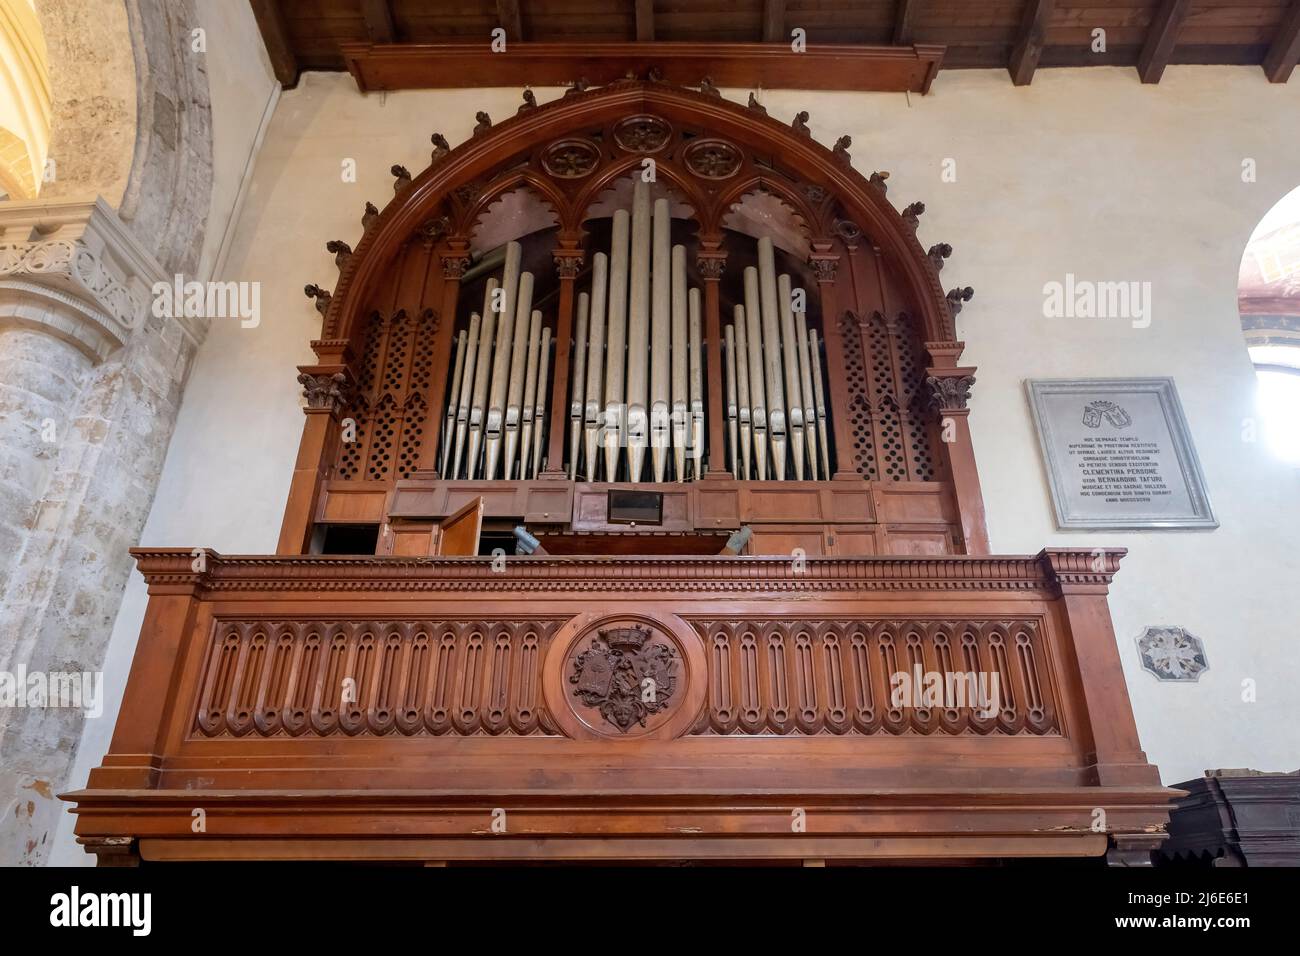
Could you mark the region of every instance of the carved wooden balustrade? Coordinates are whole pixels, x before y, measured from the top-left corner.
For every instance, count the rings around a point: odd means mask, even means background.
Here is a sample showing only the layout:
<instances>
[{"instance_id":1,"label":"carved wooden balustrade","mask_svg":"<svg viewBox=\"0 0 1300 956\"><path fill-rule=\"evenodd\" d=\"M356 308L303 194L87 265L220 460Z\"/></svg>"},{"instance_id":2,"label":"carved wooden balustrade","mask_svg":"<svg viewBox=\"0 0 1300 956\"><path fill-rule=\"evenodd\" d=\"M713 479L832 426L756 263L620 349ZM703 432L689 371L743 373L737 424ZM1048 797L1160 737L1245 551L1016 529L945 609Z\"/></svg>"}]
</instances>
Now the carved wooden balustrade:
<instances>
[{"instance_id":1,"label":"carved wooden balustrade","mask_svg":"<svg viewBox=\"0 0 1300 956\"><path fill-rule=\"evenodd\" d=\"M1140 749L1106 607L1106 589L1123 553L1051 548L1034 557L694 558L553 559L236 557L178 549L136 550L151 598L111 750L75 800L79 839L102 860L316 858L426 860L610 857L642 859L870 859L1085 855L1149 850L1162 840L1170 796Z\"/></svg>"}]
</instances>

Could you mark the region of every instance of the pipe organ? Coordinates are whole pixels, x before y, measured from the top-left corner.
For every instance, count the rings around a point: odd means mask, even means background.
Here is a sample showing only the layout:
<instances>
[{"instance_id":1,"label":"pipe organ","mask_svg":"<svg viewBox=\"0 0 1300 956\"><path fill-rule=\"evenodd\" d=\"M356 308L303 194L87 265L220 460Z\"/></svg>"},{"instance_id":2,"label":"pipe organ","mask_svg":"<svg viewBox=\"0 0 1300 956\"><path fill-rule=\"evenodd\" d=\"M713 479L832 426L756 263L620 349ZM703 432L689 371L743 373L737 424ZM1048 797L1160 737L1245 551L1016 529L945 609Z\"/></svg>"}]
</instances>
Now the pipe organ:
<instances>
[{"instance_id":1,"label":"pipe organ","mask_svg":"<svg viewBox=\"0 0 1300 956\"><path fill-rule=\"evenodd\" d=\"M482 111L470 146L435 150L429 169L401 180L388 209L368 212L332 296L308 286L325 314L314 363L298 369L307 407L276 555L242 557L189 548L135 550L151 599L109 755L75 794L78 838L103 860L235 859L480 860L537 859L851 861L1117 855L1129 862L1161 843L1170 795L1140 748L1105 598L1124 549L1047 548L1036 555L990 556L967 414L975 369L963 365L954 314L971 290L944 295L938 276L951 248L918 244L919 202L898 211L886 195L886 174L859 174L844 149L814 143L802 113L788 126L762 109L657 81L628 80L536 105L498 126ZM927 701L898 696L900 678L917 674L946 688L995 687L994 698ZM208 833L191 830L193 807L207 807ZM807 831L791 831L791 807L806 810ZM507 832L496 832L492 807L507 812ZM1107 808L1106 832L1096 831L1093 807Z\"/></svg>"}]
</instances>

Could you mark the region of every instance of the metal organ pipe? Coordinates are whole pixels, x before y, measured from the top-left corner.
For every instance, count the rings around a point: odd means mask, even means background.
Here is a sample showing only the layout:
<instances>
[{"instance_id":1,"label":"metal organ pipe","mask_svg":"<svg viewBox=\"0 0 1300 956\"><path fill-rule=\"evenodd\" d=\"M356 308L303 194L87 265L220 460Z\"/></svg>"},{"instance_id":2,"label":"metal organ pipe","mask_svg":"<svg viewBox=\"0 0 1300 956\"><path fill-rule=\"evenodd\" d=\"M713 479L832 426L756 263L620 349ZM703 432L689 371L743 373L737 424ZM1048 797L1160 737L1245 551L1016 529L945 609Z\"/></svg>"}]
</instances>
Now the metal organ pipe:
<instances>
[{"instance_id":1,"label":"metal organ pipe","mask_svg":"<svg viewBox=\"0 0 1300 956\"><path fill-rule=\"evenodd\" d=\"M459 475L469 415L479 343L481 316L477 313L471 313L467 341L467 347L456 413L454 449L450 472L443 466L442 477L455 477ZM488 282L489 289L493 287L493 281Z\"/></svg>"},{"instance_id":2,"label":"metal organ pipe","mask_svg":"<svg viewBox=\"0 0 1300 956\"><path fill-rule=\"evenodd\" d=\"M765 236L758 240L759 277L767 412L767 428L773 469L777 480L785 480L787 432L785 406L782 384L782 357L780 351L779 311L772 240Z\"/></svg>"},{"instance_id":3,"label":"metal organ pipe","mask_svg":"<svg viewBox=\"0 0 1300 956\"><path fill-rule=\"evenodd\" d=\"M602 396L608 261L605 253L597 252L593 257L590 317L587 334L588 344L585 395L580 394L577 388L578 380L575 376L575 400L584 399L582 412L585 476L588 483L596 480L600 403ZM576 433L571 443L572 455L576 464L579 448Z\"/></svg>"},{"instance_id":4,"label":"metal organ pipe","mask_svg":"<svg viewBox=\"0 0 1300 956\"><path fill-rule=\"evenodd\" d=\"M762 338L762 321L760 315L758 270L754 267L747 267L744 272L744 289L746 324L746 341L748 356L748 382L749 386L753 450L755 465L755 477L759 480L767 479L767 409Z\"/></svg>"},{"instance_id":5,"label":"metal organ pipe","mask_svg":"<svg viewBox=\"0 0 1300 956\"><path fill-rule=\"evenodd\" d=\"M819 479L817 433L815 402L811 379L811 357L809 353L809 340L806 308L796 313L798 359L803 407L806 451L810 467L810 478L815 481Z\"/></svg>"},{"instance_id":6,"label":"metal organ pipe","mask_svg":"<svg viewBox=\"0 0 1300 956\"><path fill-rule=\"evenodd\" d=\"M690 458L693 463L692 473L695 479L702 478L705 415L704 408L704 384L702 338L702 310L700 289L691 287L688 296L689 373L689 407L690 419L689 440ZM683 259L683 281L685 277L685 267Z\"/></svg>"},{"instance_id":7,"label":"metal organ pipe","mask_svg":"<svg viewBox=\"0 0 1300 956\"><path fill-rule=\"evenodd\" d=\"M735 365L739 405L738 416L740 435L740 465L737 477L748 480L752 475L752 412L751 391L749 387L749 356L747 344L747 323L745 306L737 304L733 309L736 341Z\"/></svg>"},{"instance_id":8,"label":"metal organ pipe","mask_svg":"<svg viewBox=\"0 0 1300 956\"><path fill-rule=\"evenodd\" d=\"M523 390L519 453L519 479L531 478L531 450L534 427L534 406L539 356L542 315L540 311L534 310L529 324L527 358L525 382Z\"/></svg>"},{"instance_id":9,"label":"metal organ pipe","mask_svg":"<svg viewBox=\"0 0 1300 956\"><path fill-rule=\"evenodd\" d=\"M484 427L485 459L483 477L488 480L495 480L500 457L510 365L510 356L520 275L521 247L516 241L508 244L502 282L502 308L497 326L487 412ZM531 275L529 275L529 291L531 295Z\"/></svg>"},{"instance_id":10,"label":"metal organ pipe","mask_svg":"<svg viewBox=\"0 0 1300 956\"><path fill-rule=\"evenodd\" d=\"M545 428L547 384L549 376L549 364L551 345L551 332L549 328L543 328L541 337L537 389L534 405L535 423L533 434L532 471L534 475L540 471L543 440ZM534 313L540 323L541 312Z\"/></svg>"},{"instance_id":11,"label":"metal organ pipe","mask_svg":"<svg viewBox=\"0 0 1300 956\"><path fill-rule=\"evenodd\" d=\"M792 303L792 290L790 278L787 274L781 274L777 284L781 323L782 359L785 377L785 391L787 402L788 433L796 480L803 481L805 470L805 436L803 413L802 385L799 371L798 352Z\"/></svg>"},{"instance_id":12,"label":"metal organ pipe","mask_svg":"<svg viewBox=\"0 0 1300 956\"><path fill-rule=\"evenodd\" d=\"M586 291L578 294L576 325L574 337L574 355L569 419L570 423L570 445L571 451L568 469L570 480L574 480L577 474L583 411L584 383L586 374L587 356L586 342L588 335L589 297Z\"/></svg>"},{"instance_id":13,"label":"metal organ pipe","mask_svg":"<svg viewBox=\"0 0 1300 956\"><path fill-rule=\"evenodd\" d=\"M688 420L689 390L689 358L686 253L685 246L677 245L671 249L671 408L669 415L675 472L674 476L677 481L684 481L687 445L690 424ZM656 481L663 481L663 467L656 467ZM666 219L668 210L667 200L661 200ZM656 203L656 213L660 209Z\"/></svg>"},{"instance_id":14,"label":"metal organ pipe","mask_svg":"<svg viewBox=\"0 0 1300 956\"><path fill-rule=\"evenodd\" d=\"M624 413L626 397L625 384L627 325L630 216L628 210L616 210L613 216L610 261L610 275L608 305L609 314L606 355L605 398L605 481L612 482L616 480L619 452L625 422Z\"/></svg>"},{"instance_id":15,"label":"metal organ pipe","mask_svg":"<svg viewBox=\"0 0 1300 956\"><path fill-rule=\"evenodd\" d=\"M653 208L651 278L650 384L650 441L654 481L662 482L665 476L670 430L671 366L670 358L673 301L669 204L666 199L655 200Z\"/></svg>"},{"instance_id":16,"label":"metal organ pipe","mask_svg":"<svg viewBox=\"0 0 1300 956\"><path fill-rule=\"evenodd\" d=\"M628 349L626 387L626 410L629 481L640 482L648 439L647 390L647 359L650 327L651 218L649 184L637 177L634 186L630 272L629 280L630 296L628 315Z\"/></svg>"},{"instance_id":17,"label":"metal organ pipe","mask_svg":"<svg viewBox=\"0 0 1300 956\"><path fill-rule=\"evenodd\" d=\"M519 448L522 396L525 382L528 340L534 279L531 272L521 273L518 291L517 311L513 328L513 342L510 353L509 371L507 381L507 400L504 424L505 442L504 476L506 480L512 479Z\"/></svg>"},{"instance_id":18,"label":"metal organ pipe","mask_svg":"<svg viewBox=\"0 0 1300 956\"><path fill-rule=\"evenodd\" d=\"M725 365L726 379L726 408L730 455L730 467L733 477L740 478L738 418L738 406L735 325L729 322L725 327L724 332L726 351Z\"/></svg>"},{"instance_id":19,"label":"metal organ pipe","mask_svg":"<svg viewBox=\"0 0 1300 956\"><path fill-rule=\"evenodd\" d=\"M493 307L499 282L494 278L489 280L485 294L485 306L482 319L469 422L469 445L465 476L470 479L477 478L483 434L483 430L497 317L497 313Z\"/></svg>"},{"instance_id":20,"label":"metal organ pipe","mask_svg":"<svg viewBox=\"0 0 1300 956\"><path fill-rule=\"evenodd\" d=\"M451 393L448 400L440 442L441 446L439 460L439 474L446 475L448 462L453 443L453 432L462 381L465 358L467 335L463 329L456 335L455 356L451 381Z\"/></svg>"},{"instance_id":21,"label":"metal organ pipe","mask_svg":"<svg viewBox=\"0 0 1300 956\"><path fill-rule=\"evenodd\" d=\"M824 470L827 478L831 477L830 459L828 452L828 434L829 428L820 359L820 349L816 330L810 330L809 335L810 354L818 431L818 438Z\"/></svg>"}]
</instances>

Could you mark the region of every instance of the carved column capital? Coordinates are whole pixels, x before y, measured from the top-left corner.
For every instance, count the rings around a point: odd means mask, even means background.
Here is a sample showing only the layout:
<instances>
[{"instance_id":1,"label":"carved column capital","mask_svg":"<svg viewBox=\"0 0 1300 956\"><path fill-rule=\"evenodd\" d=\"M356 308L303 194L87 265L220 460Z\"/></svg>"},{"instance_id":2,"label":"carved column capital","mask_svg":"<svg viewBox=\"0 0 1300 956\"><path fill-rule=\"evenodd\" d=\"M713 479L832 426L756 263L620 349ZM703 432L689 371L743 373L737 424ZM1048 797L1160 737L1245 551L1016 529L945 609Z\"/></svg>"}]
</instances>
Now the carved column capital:
<instances>
[{"instance_id":1,"label":"carved column capital","mask_svg":"<svg viewBox=\"0 0 1300 956\"><path fill-rule=\"evenodd\" d=\"M558 276L562 279L575 279L583 268L586 259L585 252L575 249L561 249L553 252L553 258Z\"/></svg>"},{"instance_id":2,"label":"carved column capital","mask_svg":"<svg viewBox=\"0 0 1300 956\"><path fill-rule=\"evenodd\" d=\"M834 254L814 253L809 260L809 264L814 273L816 280L819 284L832 283L836 281L837 270L840 257Z\"/></svg>"},{"instance_id":3,"label":"carved column capital","mask_svg":"<svg viewBox=\"0 0 1300 956\"><path fill-rule=\"evenodd\" d=\"M926 385L930 390L930 406L941 413L967 409L971 390L975 382L974 368L927 369Z\"/></svg>"},{"instance_id":4,"label":"carved column capital","mask_svg":"<svg viewBox=\"0 0 1300 956\"><path fill-rule=\"evenodd\" d=\"M50 326L51 333L72 342L96 362L126 342L132 332L157 319L150 318L155 286L165 285L169 302L177 284L138 241L113 210L100 199L93 202L10 201L0 204L0 291L15 302L14 311L22 307L22 298L44 300L20 313L29 321ZM201 319L180 315L175 320L194 344L201 338Z\"/></svg>"},{"instance_id":5,"label":"carved column capital","mask_svg":"<svg viewBox=\"0 0 1300 956\"><path fill-rule=\"evenodd\" d=\"M471 264L471 257L465 252L452 252L441 255L441 262L444 279L450 280L459 278L467 271Z\"/></svg>"},{"instance_id":6,"label":"carved column capital","mask_svg":"<svg viewBox=\"0 0 1300 956\"><path fill-rule=\"evenodd\" d=\"M728 255L724 252L718 251L716 252L702 252L698 254L696 265L701 278L706 281L719 281L725 269Z\"/></svg>"},{"instance_id":7,"label":"carved column capital","mask_svg":"<svg viewBox=\"0 0 1300 956\"><path fill-rule=\"evenodd\" d=\"M299 368L300 373L297 380L303 387L303 394L307 401L306 412L327 412L334 415L339 414L352 398L353 384L347 371L317 366L305 366Z\"/></svg>"}]
</instances>

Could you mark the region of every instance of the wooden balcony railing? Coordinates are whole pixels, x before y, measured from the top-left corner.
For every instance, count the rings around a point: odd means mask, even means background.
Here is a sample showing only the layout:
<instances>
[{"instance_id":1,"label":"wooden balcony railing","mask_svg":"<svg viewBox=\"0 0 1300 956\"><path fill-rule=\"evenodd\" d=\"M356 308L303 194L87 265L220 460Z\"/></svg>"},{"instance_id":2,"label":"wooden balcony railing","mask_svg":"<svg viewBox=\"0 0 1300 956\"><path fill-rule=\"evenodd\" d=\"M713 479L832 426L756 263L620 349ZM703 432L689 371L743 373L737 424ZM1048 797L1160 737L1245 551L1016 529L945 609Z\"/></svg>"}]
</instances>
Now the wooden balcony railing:
<instances>
[{"instance_id":1,"label":"wooden balcony railing","mask_svg":"<svg viewBox=\"0 0 1300 956\"><path fill-rule=\"evenodd\" d=\"M1032 557L512 559L232 557L186 549L135 550L151 598L110 751L75 801L79 839L104 862L136 859L326 858L428 860L548 858L785 859L973 858L1144 852L1161 841L1171 796L1140 749L1104 596L1122 553L1052 548Z\"/></svg>"}]
</instances>

